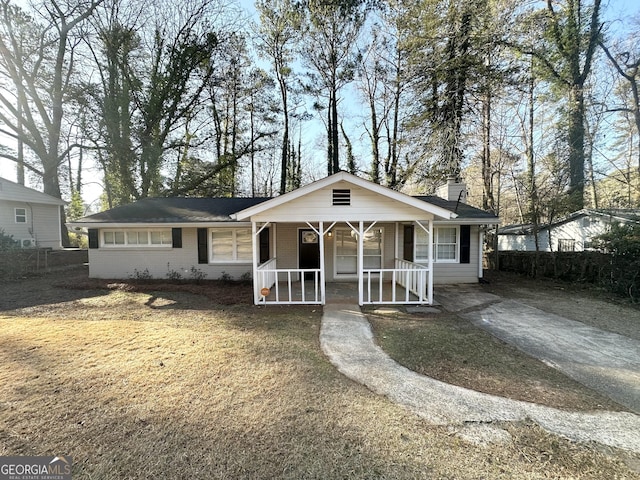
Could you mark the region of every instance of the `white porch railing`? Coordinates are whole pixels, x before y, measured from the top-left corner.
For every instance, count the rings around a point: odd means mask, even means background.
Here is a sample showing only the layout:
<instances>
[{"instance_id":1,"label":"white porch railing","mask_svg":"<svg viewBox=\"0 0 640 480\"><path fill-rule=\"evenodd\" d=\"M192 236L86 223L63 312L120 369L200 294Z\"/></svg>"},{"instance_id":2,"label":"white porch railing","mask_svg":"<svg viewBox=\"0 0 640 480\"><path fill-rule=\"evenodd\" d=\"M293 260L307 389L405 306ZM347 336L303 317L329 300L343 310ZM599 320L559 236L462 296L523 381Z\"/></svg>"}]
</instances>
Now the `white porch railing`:
<instances>
[{"instance_id":1,"label":"white porch railing","mask_svg":"<svg viewBox=\"0 0 640 480\"><path fill-rule=\"evenodd\" d=\"M363 304L419 304L430 303L429 294L429 269L423 265L395 258L395 269L363 269ZM385 282L390 282L390 289L383 289Z\"/></svg>"},{"instance_id":2,"label":"white porch railing","mask_svg":"<svg viewBox=\"0 0 640 480\"><path fill-rule=\"evenodd\" d=\"M257 271L257 279L254 283L256 303L265 304L322 304L321 269L276 269L276 257L258 266ZM268 293L262 289L269 289ZM313 278L305 278L310 276Z\"/></svg>"}]
</instances>

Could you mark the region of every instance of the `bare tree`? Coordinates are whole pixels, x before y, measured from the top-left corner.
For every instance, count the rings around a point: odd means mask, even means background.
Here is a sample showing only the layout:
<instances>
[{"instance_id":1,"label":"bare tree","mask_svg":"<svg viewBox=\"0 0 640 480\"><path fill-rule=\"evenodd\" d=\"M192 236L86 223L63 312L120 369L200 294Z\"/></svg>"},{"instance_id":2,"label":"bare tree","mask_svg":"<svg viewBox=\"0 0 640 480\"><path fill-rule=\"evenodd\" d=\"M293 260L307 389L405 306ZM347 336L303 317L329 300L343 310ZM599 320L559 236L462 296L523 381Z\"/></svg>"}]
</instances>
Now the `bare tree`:
<instances>
[{"instance_id":1,"label":"bare tree","mask_svg":"<svg viewBox=\"0 0 640 480\"><path fill-rule=\"evenodd\" d=\"M90 0L80 1L48 0L39 5L37 18L30 16L7 0L0 0L0 70L10 86L0 91L0 120L5 126L3 132L22 143L35 154L39 163L30 169L42 177L44 192L57 198L62 198L58 171L69 151L77 145L61 146L64 125L65 107L74 95L73 77L76 68L75 53L80 40L72 34L77 27L89 17L103 0ZM63 223L61 227L63 245L68 245L68 235ZM16 157L5 155L10 159L18 161ZM64 223L64 210L61 216Z\"/></svg>"}]
</instances>

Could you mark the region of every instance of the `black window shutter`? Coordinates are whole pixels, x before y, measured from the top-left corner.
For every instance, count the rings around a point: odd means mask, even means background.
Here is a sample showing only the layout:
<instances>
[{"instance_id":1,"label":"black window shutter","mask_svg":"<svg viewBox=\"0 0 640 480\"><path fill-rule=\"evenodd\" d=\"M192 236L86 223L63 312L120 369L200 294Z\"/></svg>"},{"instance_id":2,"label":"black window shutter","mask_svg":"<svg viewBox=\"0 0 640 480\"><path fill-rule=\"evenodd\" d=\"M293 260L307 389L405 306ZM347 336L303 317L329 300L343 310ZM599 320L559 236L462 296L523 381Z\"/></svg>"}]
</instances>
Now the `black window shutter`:
<instances>
[{"instance_id":1,"label":"black window shutter","mask_svg":"<svg viewBox=\"0 0 640 480\"><path fill-rule=\"evenodd\" d=\"M264 228L259 235L259 260L260 264L264 263L270 259L270 228Z\"/></svg>"},{"instance_id":2,"label":"black window shutter","mask_svg":"<svg viewBox=\"0 0 640 480\"><path fill-rule=\"evenodd\" d=\"M470 231L470 225L460 225L460 263L470 263L471 238Z\"/></svg>"},{"instance_id":3,"label":"black window shutter","mask_svg":"<svg viewBox=\"0 0 640 480\"><path fill-rule=\"evenodd\" d=\"M197 228L198 253L198 264L208 264L208 228Z\"/></svg>"},{"instance_id":4,"label":"black window shutter","mask_svg":"<svg viewBox=\"0 0 640 480\"><path fill-rule=\"evenodd\" d=\"M414 225L404 225L403 248L403 256L404 260L414 262Z\"/></svg>"},{"instance_id":5,"label":"black window shutter","mask_svg":"<svg viewBox=\"0 0 640 480\"><path fill-rule=\"evenodd\" d=\"M182 248L182 229L180 228L172 228L172 244L173 248Z\"/></svg>"},{"instance_id":6,"label":"black window shutter","mask_svg":"<svg viewBox=\"0 0 640 480\"><path fill-rule=\"evenodd\" d=\"M88 229L88 248L92 249L96 249L99 248L99 230L95 229Z\"/></svg>"}]
</instances>

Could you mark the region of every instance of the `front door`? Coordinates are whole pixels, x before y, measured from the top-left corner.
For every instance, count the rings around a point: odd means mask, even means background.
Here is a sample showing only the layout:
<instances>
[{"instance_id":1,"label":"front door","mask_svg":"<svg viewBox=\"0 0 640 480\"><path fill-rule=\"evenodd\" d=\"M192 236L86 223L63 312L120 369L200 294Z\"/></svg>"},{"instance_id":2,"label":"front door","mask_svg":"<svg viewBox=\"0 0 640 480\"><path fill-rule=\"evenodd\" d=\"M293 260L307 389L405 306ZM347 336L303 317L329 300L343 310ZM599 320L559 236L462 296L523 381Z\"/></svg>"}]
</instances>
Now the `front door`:
<instances>
[{"instance_id":1,"label":"front door","mask_svg":"<svg viewBox=\"0 0 640 480\"><path fill-rule=\"evenodd\" d=\"M299 229L299 250L298 268L303 269L316 269L320 268L320 259L319 238L317 233L310 229ZM313 279L314 277L312 272L307 272L305 275L305 279Z\"/></svg>"}]
</instances>

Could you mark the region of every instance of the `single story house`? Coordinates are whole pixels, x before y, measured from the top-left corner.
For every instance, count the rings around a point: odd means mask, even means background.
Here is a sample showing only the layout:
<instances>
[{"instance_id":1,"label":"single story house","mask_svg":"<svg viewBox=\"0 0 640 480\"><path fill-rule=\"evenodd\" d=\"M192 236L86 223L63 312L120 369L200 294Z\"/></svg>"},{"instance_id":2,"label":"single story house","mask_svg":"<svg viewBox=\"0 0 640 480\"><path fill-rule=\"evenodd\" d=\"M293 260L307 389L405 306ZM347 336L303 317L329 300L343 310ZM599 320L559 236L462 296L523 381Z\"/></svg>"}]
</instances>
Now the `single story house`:
<instances>
[{"instance_id":1,"label":"single story house","mask_svg":"<svg viewBox=\"0 0 640 480\"><path fill-rule=\"evenodd\" d=\"M451 179L440 191L445 198L435 196L413 197L373 183L345 172L340 172L291 192L272 198L149 198L80 219L71 226L88 228L90 277L99 278L127 278L142 272L156 278L166 278L180 271L187 279L191 273L206 274L207 278L253 278L254 302L283 304L304 303L325 304L327 282L358 282L358 303L432 303L433 283L472 283L482 277L483 232L498 223L497 216L465 204L465 186Z\"/></svg>"},{"instance_id":2,"label":"single story house","mask_svg":"<svg viewBox=\"0 0 640 480\"><path fill-rule=\"evenodd\" d=\"M554 222L539 226L538 233L539 251L583 251L592 249L594 238L607 232L612 224L640 224L640 209L582 209ZM498 229L498 250L503 251L536 251L533 225L529 224L523 225L510 225Z\"/></svg>"},{"instance_id":3,"label":"single story house","mask_svg":"<svg viewBox=\"0 0 640 480\"><path fill-rule=\"evenodd\" d=\"M61 208L66 203L62 200L51 196L0 177L0 228L5 234L11 236L23 248L47 248L62 249L61 234Z\"/></svg>"}]
</instances>

